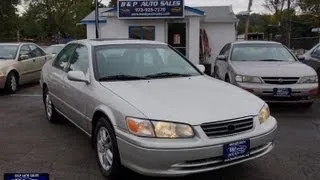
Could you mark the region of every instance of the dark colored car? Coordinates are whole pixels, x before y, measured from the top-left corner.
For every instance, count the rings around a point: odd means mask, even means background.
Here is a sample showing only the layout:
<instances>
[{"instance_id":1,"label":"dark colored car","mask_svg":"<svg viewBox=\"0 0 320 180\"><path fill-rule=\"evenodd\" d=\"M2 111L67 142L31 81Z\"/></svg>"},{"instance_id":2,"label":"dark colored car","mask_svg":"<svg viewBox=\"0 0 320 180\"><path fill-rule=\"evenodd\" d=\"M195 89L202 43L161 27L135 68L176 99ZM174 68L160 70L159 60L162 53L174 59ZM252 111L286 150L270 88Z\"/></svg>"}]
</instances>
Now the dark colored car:
<instances>
[{"instance_id":1,"label":"dark colored car","mask_svg":"<svg viewBox=\"0 0 320 180\"><path fill-rule=\"evenodd\" d=\"M304 60L302 62L312 67L313 68L314 68L318 75L318 80L319 78L318 82L320 83L320 43L319 43L310 50L304 54Z\"/></svg>"}]
</instances>

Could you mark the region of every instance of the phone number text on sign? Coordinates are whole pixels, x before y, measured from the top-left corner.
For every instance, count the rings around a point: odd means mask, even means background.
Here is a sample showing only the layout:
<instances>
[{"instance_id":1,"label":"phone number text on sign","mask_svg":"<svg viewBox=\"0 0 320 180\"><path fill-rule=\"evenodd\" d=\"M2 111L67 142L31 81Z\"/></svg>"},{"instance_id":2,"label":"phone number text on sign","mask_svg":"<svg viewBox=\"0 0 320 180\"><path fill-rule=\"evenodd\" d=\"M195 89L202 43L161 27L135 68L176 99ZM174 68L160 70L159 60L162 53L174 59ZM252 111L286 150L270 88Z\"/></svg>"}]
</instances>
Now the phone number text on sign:
<instances>
[{"instance_id":1,"label":"phone number text on sign","mask_svg":"<svg viewBox=\"0 0 320 180\"><path fill-rule=\"evenodd\" d=\"M166 8L135 8L135 12L166 12Z\"/></svg>"}]
</instances>

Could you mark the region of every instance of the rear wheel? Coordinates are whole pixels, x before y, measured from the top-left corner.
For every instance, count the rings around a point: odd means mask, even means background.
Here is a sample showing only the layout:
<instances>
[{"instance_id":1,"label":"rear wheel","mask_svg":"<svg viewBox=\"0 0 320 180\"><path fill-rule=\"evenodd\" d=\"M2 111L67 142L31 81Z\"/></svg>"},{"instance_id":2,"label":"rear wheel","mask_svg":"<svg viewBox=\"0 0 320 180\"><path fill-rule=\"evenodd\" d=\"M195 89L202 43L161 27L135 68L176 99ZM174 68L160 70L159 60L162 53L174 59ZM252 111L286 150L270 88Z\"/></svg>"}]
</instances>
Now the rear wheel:
<instances>
[{"instance_id":1,"label":"rear wheel","mask_svg":"<svg viewBox=\"0 0 320 180\"><path fill-rule=\"evenodd\" d=\"M111 124L106 118L102 117L98 120L94 133L94 145L99 168L103 175L109 179L115 179L119 178L121 169L122 169L122 166L120 162L120 158L116 139L115 133Z\"/></svg>"},{"instance_id":2,"label":"rear wheel","mask_svg":"<svg viewBox=\"0 0 320 180\"><path fill-rule=\"evenodd\" d=\"M5 85L5 89L8 93L12 94L16 92L17 90L18 83L18 79L16 75L12 72L10 72L7 77Z\"/></svg>"},{"instance_id":3,"label":"rear wheel","mask_svg":"<svg viewBox=\"0 0 320 180\"><path fill-rule=\"evenodd\" d=\"M49 92L47 88L46 87L43 93L43 98L45 109L45 111L47 119L50 123L54 123L58 121L59 119L59 115L57 111L55 109L50 97Z\"/></svg>"}]
</instances>

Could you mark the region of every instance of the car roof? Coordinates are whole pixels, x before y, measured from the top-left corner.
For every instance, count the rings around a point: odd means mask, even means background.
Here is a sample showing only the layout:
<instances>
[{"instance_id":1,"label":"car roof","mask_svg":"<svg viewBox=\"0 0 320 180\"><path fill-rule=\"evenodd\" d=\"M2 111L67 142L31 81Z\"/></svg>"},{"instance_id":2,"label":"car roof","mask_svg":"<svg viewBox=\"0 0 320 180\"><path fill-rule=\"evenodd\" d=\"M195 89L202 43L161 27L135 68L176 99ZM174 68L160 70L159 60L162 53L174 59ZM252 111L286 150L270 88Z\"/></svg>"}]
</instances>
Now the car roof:
<instances>
[{"instance_id":1,"label":"car roof","mask_svg":"<svg viewBox=\"0 0 320 180\"><path fill-rule=\"evenodd\" d=\"M233 44L276 44L281 45L281 43L273 41L252 41L254 40L250 41L251 40L247 41L241 41L233 42Z\"/></svg>"},{"instance_id":2,"label":"car roof","mask_svg":"<svg viewBox=\"0 0 320 180\"><path fill-rule=\"evenodd\" d=\"M32 42L10 42L8 43L0 43L0 45L17 45L20 46L18 45L29 44L36 44Z\"/></svg>"},{"instance_id":3,"label":"car roof","mask_svg":"<svg viewBox=\"0 0 320 180\"><path fill-rule=\"evenodd\" d=\"M73 42L81 42L90 44L91 46L108 45L125 44L152 44L165 45L165 43L156 41L147 40L129 39L107 39L103 38L105 39L87 39L72 41Z\"/></svg>"}]
</instances>

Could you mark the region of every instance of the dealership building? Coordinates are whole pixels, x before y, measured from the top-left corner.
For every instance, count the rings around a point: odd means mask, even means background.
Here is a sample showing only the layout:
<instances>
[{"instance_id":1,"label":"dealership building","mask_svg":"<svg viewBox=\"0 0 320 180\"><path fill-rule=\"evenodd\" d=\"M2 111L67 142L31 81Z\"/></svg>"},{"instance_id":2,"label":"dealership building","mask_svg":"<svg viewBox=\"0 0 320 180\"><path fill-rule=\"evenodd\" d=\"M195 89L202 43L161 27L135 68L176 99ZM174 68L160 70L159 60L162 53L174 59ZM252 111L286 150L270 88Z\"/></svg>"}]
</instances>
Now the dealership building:
<instances>
[{"instance_id":1,"label":"dealership building","mask_svg":"<svg viewBox=\"0 0 320 180\"><path fill-rule=\"evenodd\" d=\"M238 21L233 11L231 6L190 7L184 5L184 0L151 0L147 1L139 0L119 0L118 5L114 8L99 8L99 18L98 33L100 38L128 38L154 40L167 43L175 48L187 57L191 61L195 64L204 64L208 66L207 70L211 71L214 60L219 52L225 44L236 40L236 26ZM95 17L95 10L79 22L86 25L87 38L96 38Z\"/></svg>"}]
</instances>

